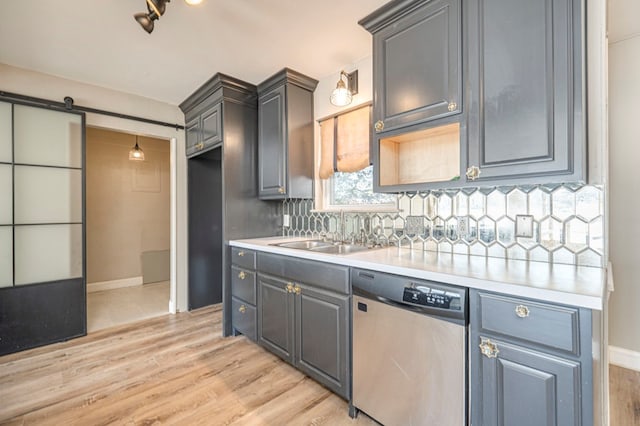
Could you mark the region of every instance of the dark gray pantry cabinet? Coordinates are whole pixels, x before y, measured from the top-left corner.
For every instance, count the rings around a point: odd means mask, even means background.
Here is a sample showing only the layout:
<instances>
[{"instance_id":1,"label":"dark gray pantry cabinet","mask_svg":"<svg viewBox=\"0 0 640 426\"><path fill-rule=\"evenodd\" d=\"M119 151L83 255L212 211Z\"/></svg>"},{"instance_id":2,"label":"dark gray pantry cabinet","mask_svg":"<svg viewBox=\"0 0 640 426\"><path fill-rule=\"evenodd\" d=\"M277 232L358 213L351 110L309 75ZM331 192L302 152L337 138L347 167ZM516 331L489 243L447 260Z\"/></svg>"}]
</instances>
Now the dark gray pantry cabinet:
<instances>
[{"instance_id":1,"label":"dark gray pantry cabinet","mask_svg":"<svg viewBox=\"0 0 640 426\"><path fill-rule=\"evenodd\" d=\"M393 192L464 186L548 183L586 180L586 143L584 109L584 41L583 2L578 0L395 0L382 7L359 22L373 35L374 125L376 133L373 153L375 190ZM382 163L391 152L404 167L411 167L407 158L422 157L422 163L437 168L448 164L444 177L433 178L429 173L411 172L409 178L398 177L390 183L383 182L390 167ZM458 123L458 133L451 131L449 144L459 144L459 153L449 146L447 155L440 154L441 148L428 148L443 143L441 127Z\"/></svg>"},{"instance_id":2,"label":"dark gray pantry cabinet","mask_svg":"<svg viewBox=\"0 0 640 426\"><path fill-rule=\"evenodd\" d=\"M313 160L314 150L313 140L314 136L313 125L313 93L318 82L314 79L290 69L286 68L261 83L258 87L258 122L259 156L258 172L259 182L259 198L264 199L309 198L313 197Z\"/></svg>"},{"instance_id":3,"label":"dark gray pantry cabinet","mask_svg":"<svg viewBox=\"0 0 640 426\"><path fill-rule=\"evenodd\" d=\"M350 355L349 322L350 312L349 267L340 266L258 252L257 257L257 338L260 344L347 400L350 395Z\"/></svg>"},{"instance_id":4,"label":"dark gray pantry cabinet","mask_svg":"<svg viewBox=\"0 0 640 426\"><path fill-rule=\"evenodd\" d=\"M224 335L232 333L231 252L228 241L232 239L275 235L278 231L279 205L258 200L257 155L257 95L256 86L218 72L184 101L180 105L187 123L200 122L190 134L205 145L196 151L191 151L187 147L188 189L188 288L189 310L215 303L223 302ZM190 137L188 124L186 138Z\"/></svg>"},{"instance_id":5,"label":"dark gray pantry cabinet","mask_svg":"<svg viewBox=\"0 0 640 426\"><path fill-rule=\"evenodd\" d=\"M592 318L590 310L471 290L470 306L471 310L470 326L471 406L471 423L479 425L516 425L527 426L550 425L594 425L594 409L592 345Z\"/></svg>"}]
</instances>

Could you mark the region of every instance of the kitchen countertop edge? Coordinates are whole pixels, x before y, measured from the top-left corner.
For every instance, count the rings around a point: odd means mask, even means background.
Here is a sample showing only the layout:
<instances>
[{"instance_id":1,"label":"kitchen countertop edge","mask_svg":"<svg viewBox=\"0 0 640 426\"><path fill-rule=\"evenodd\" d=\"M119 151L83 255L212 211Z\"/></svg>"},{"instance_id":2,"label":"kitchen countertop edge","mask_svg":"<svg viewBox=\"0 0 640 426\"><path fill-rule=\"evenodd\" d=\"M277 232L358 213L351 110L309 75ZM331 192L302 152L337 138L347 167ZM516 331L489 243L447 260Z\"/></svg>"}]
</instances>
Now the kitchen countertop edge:
<instances>
[{"instance_id":1,"label":"kitchen countertop edge","mask_svg":"<svg viewBox=\"0 0 640 426\"><path fill-rule=\"evenodd\" d=\"M415 278L442 282L454 285L540 300L548 302L587 308L602 311L605 294L607 273L604 268L549 263L455 254L447 254L394 247L375 249L344 255L329 254L281 247L272 244L300 240L308 240L310 237L267 237L262 238L235 240L229 242L230 246L283 255L299 258L408 276Z\"/></svg>"}]
</instances>

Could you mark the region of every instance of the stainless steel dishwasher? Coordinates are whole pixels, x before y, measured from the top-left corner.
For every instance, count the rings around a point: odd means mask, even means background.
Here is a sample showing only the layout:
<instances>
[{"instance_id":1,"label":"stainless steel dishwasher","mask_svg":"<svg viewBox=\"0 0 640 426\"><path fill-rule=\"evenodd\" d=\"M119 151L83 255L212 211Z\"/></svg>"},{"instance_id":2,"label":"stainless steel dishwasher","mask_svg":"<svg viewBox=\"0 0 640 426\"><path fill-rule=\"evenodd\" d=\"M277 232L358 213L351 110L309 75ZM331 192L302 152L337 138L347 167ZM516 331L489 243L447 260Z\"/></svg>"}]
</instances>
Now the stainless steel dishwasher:
<instances>
[{"instance_id":1,"label":"stainless steel dishwasher","mask_svg":"<svg viewBox=\"0 0 640 426\"><path fill-rule=\"evenodd\" d=\"M353 297L353 349L353 380L351 414L356 417L358 409L387 426L404 425L465 425L467 421L467 393L466 389L467 367L467 289L440 283L353 268L351 274Z\"/></svg>"}]
</instances>

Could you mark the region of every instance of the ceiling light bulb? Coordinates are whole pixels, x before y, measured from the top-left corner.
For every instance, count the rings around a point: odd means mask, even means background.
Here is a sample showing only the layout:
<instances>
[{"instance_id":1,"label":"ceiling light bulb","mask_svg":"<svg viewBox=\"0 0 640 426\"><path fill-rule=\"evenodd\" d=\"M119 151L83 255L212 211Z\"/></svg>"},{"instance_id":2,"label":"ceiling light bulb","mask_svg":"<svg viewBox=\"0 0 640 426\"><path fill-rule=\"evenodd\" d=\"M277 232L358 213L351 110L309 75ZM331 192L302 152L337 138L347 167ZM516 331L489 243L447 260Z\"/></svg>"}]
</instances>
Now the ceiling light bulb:
<instances>
[{"instance_id":1,"label":"ceiling light bulb","mask_svg":"<svg viewBox=\"0 0 640 426\"><path fill-rule=\"evenodd\" d=\"M185 0L185 2L189 5L197 5L203 2L201 1L203 0Z\"/></svg>"}]
</instances>

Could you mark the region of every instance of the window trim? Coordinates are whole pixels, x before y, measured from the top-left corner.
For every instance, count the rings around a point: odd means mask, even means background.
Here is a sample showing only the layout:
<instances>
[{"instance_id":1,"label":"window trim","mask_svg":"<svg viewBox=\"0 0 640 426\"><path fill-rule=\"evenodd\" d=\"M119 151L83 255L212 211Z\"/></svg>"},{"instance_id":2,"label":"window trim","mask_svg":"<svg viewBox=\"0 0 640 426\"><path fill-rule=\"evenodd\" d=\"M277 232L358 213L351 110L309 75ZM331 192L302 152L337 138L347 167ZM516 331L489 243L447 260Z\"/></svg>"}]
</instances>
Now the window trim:
<instances>
[{"instance_id":1,"label":"window trim","mask_svg":"<svg viewBox=\"0 0 640 426\"><path fill-rule=\"evenodd\" d=\"M358 212L385 212L392 213L399 212L397 194L392 194L396 197L394 202L381 204L351 204L347 205L341 204L331 204L333 175L330 179L320 179L319 176L316 182L316 188L321 189L316 191L315 207L314 211L323 212L337 212L341 211Z\"/></svg>"}]
</instances>

